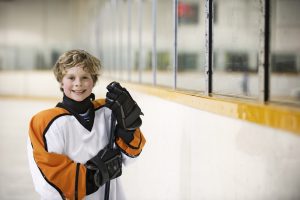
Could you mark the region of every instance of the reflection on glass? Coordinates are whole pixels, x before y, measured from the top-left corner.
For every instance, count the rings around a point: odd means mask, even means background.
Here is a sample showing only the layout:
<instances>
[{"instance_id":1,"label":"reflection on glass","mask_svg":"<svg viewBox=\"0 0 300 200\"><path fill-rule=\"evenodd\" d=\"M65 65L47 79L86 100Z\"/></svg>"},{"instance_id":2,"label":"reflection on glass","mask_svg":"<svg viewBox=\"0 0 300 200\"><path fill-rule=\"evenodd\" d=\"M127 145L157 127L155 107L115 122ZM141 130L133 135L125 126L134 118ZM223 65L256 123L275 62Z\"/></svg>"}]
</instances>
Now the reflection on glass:
<instances>
[{"instance_id":1,"label":"reflection on glass","mask_svg":"<svg viewBox=\"0 0 300 200\"><path fill-rule=\"evenodd\" d=\"M173 70L172 66L173 42L174 38L173 29L173 0L165 0L163 1L157 1L157 58L157 84L160 85L172 87L173 85Z\"/></svg>"},{"instance_id":2,"label":"reflection on glass","mask_svg":"<svg viewBox=\"0 0 300 200\"><path fill-rule=\"evenodd\" d=\"M259 41L259 28L260 4L258 0L253 1L241 0L215 0L214 4L213 37L213 92L217 94L241 96L248 96L257 98L258 94L258 63Z\"/></svg>"},{"instance_id":3,"label":"reflection on glass","mask_svg":"<svg viewBox=\"0 0 300 200\"><path fill-rule=\"evenodd\" d=\"M300 6L300 1L292 0L284 1L272 0L271 3L272 12L271 19L271 55L270 53L271 71L270 86L271 100L298 103L300 103L300 45L299 41L300 37L300 14L299 10Z\"/></svg>"},{"instance_id":4,"label":"reflection on glass","mask_svg":"<svg viewBox=\"0 0 300 200\"><path fill-rule=\"evenodd\" d=\"M141 12L142 24L142 40L141 42L142 48L140 53L141 57L140 63L142 71L141 78L143 83L147 83L151 84L153 83L152 66L152 46L153 42L152 27L152 1L142 1L143 3Z\"/></svg>"},{"instance_id":5,"label":"reflection on glass","mask_svg":"<svg viewBox=\"0 0 300 200\"><path fill-rule=\"evenodd\" d=\"M205 0L186 0L184 1L180 1L178 5L178 66L177 87L179 88L200 91L204 91L205 87L205 78L204 74L205 64Z\"/></svg>"},{"instance_id":6,"label":"reflection on glass","mask_svg":"<svg viewBox=\"0 0 300 200\"><path fill-rule=\"evenodd\" d=\"M128 11L127 13L128 7L128 1L117 1L118 12L116 13L119 13L118 24L118 34L119 46L117 47L119 52L119 64L118 62L119 68L119 78L122 80L127 80L128 70L127 62L128 62L127 56L128 56L128 30Z\"/></svg>"},{"instance_id":7,"label":"reflection on glass","mask_svg":"<svg viewBox=\"0 0 300 200\"><path fill-rule=\"evenodd\" d=\"M136 82L151 83L153 82L152 77L152 70L151 61L152 45L152 1L145 1L139 0L141 1L132 1L132 37L132 63L133 67L132 76L132 81Z\"/></svg>"},{"instance_id":8,"label":"reflection on glass","mask_svg":"<svg viewBox=\"0 0 300 200\"><path fill-rule=\"evenodd\" d=\"M131 7L131 53L130 57L131 61L131 66L132 71L131 76L131 81L138 82L139 80L139 60L140 56L139 47L139 41L140 37L139 33L140 19L139 11L140 7L140 2L142 1L131 1L132 6Z\"/></svg>"},{"instance_id":9,"label":"reflection on glass","mask_svg":"<svg viewBox=\"0 0 300 200\"><path fill-rule=\"evenodd\" d=\"M125 2L121 1L114 2L105 2L102 6L100 11L99 22L101 26L99 35L100 39L100 43L101 51L100 58L104 67L103 69L104 71L103 75L118 79L124 80L128 80L128 22L128 1ZM115 15L111 15L111 13L116 13Z\"/></svg>"},{"instance_id":10,"label":"reflection on glass","mask_svg":"<svg viewBox=\"0 0 300 200\"><path fill-rule=\"evenodd\" d=\"M104 4L102 10L101 8L101 13L100 17L102 28L101 32L102 34L101 40L102 54L102 63L104 66L103 73L104 71L103 75L108 76L112 76L113 60L112 42L112 38L110 33L113 30L112 23L110 23L106 20L102 20L104 19L108 17L109 17L109 13L111 12L111 7L109 3L105 3L107 4Z\"/></svg>"},{"instance_id":11,"label":"reflection on glass","mask_svg":"<svg viewBox=\"0 0 300 200\"><path fill-rule=\"evenodd\" d=\"M58 56L63 52L71 48L71 44L73 39L77 41L75 36L79 35L75 30L79 24L78 20L79 16L75 14L74 9L76 7L76 3L72 3L68 1L60 1L59 3L56 1L44 0L46 1L0 1L0 70L18 70L51 69Z\"/></svg>"}]
</instances>

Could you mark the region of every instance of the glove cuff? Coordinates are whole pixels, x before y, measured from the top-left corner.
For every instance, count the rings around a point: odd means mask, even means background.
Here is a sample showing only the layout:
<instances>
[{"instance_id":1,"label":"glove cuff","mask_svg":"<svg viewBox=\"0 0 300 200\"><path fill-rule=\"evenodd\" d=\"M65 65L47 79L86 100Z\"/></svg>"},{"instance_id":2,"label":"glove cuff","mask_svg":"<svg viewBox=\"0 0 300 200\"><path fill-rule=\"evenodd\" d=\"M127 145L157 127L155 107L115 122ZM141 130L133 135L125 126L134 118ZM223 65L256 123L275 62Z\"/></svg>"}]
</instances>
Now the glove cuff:
<instances>
[{"instance_id":1,"label":"glove cuff","mask_svg":"<svg viewBox=\"0 0 300 200\"><path fill-rule=\"evenodd\" d=\"M106 183L106 182L110 180L109 178L109 174L107 168L105 164L99 157L100 156L95 156L95 157L88 161L87 166L88 169L95 169L96 167L96 170L94 174L94 182L97 187L99 187Z\"/></svg>"},{"instance_id":2,"label":"glove cuff","mask_svg":"<svg viewBox=\"0 0 300 200\"><path fill-rule=\"evenodd\" d=\"M123 139L125 143L130 144L130 143L134 138L134 134L135 130L125 130L123 129L118 126L117 125L115 133L117 137L119 137Z\"/></svg>"},{"instance_id":3,"label":"glove cuff","mask_svg":"<svg viewBox=\"0 0 300 200\"><path fill-rule=\"evenodd\" d=\"M91 194L97 191L99 187L96 184L94 178L95 174L97 170L96 167L93 169L89 168L91 167L86 165L87 170L86 171L86 195L87 195Z\"/></svg>"}]
</instances>

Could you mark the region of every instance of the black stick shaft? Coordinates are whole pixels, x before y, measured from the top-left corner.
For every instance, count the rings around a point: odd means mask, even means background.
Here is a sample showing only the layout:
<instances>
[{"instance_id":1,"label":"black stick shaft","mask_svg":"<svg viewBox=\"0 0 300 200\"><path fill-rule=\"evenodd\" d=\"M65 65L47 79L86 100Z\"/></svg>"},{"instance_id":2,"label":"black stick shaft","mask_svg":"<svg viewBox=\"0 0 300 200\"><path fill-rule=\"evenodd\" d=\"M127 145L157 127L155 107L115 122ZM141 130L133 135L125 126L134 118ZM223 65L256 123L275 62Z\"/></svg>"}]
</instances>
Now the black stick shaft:
<instances>
[{"instance_id":1,"label":"black stick shaft","mask_svg":"<svg viewBox=\"0 0 300 200\"><path fill-rule=\"evenodd\" d=\"M111 130L109 143L108 145L109 149L113 149L114 139L114 135L116 120L115 116L112 113L111 118ZM105 191L104 200L109 200L110 186L110 181L108 181L105 186Z\"/></svg>"}]
</instances>

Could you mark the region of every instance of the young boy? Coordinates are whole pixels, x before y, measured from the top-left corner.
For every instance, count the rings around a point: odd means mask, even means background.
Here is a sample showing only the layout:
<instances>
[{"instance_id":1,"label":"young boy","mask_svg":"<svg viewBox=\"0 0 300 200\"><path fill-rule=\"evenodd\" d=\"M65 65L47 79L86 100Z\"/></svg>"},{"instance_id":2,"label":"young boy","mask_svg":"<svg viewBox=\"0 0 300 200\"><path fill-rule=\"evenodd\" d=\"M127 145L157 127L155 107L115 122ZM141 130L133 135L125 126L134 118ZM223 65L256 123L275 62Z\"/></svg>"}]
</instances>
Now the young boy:
<instances>
[{"instance_id":1,"label":"young boy","mask_svg":"<svg viewBox=\"0 0 300 200\"><path fill-rule=\"evenodd\" d=\"M127 160L136 157L140 154L145 143L145 139L139 128L142 123L140 116L142 114L141 110L125 88L121 87L116 81L107 86L108 91L105 99L94 100L93 88L96 84L101 66L99 60L85 51L81 50L71 50L60 56L54 67L54 73L57 80L60 84L60 88L63 93L63 100L53 108L46 110L40 112L33 117L30 123L29 138L27 147L30 169L36 191L40 194L41 199L47 199L51 200L62 199L74 199L99 200L104 198L105 190L105 184L110 184L110 190L108 199L123 199L124 195L121 190L119 178L122 173L122 165ZM113 116L117 119L117 125L115 128L112 120ZM113 140L111 140L111 129L114 130ZM109 145L109 140L113 141L113 145Z\"/></svg>"}]
</instances>

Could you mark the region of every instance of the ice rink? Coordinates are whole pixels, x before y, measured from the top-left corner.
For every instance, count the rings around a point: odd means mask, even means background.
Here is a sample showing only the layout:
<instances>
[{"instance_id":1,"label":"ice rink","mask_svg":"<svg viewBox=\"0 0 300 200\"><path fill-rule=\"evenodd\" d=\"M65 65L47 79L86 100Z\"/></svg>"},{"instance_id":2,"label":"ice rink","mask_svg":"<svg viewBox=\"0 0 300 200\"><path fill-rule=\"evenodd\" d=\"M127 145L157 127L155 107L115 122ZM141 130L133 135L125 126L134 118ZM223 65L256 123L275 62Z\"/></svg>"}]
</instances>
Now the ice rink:
<instances>
[{"instance_id":1,"label":"ice rink","mask_svg":"<svg viewBox=\"0 0 300 200\"><path fill-rule=\"evenodd\" d=\"M31 177L29 170L26 152L26 145L28 133L28 126L31 116L37 112L46 108L54 107L57 101L53 100L26 99L18 98L6 98L0 97L0 107L1 113L0 120L0 132L1 136L0 143L1 160L0 173L0 200L35 200L39 199L38 195L35 193Z\"/></svg>"}]
</instances>

